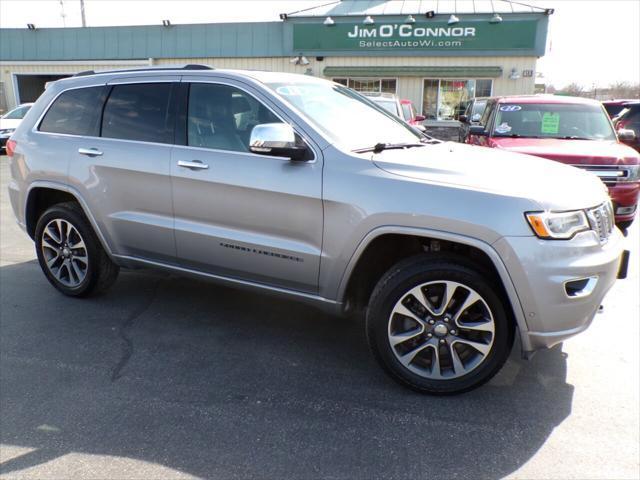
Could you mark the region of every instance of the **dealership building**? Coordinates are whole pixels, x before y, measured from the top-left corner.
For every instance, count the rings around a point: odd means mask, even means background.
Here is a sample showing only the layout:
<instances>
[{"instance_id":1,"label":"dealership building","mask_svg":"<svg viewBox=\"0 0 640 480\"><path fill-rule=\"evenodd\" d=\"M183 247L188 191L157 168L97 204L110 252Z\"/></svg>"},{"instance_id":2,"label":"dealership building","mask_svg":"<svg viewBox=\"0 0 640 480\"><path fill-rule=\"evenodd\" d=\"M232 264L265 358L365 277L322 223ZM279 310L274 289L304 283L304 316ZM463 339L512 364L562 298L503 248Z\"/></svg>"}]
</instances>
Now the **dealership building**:
<instances>
[{"instance_id":1,"label":"dealership building","mask_svg":"<svg viewBox=\"0 0 640 480\"><path fill-rule=\"evenodd\" d=\"M412 102L428 121L441 126L455 121L460 103L474 96L524 94L534 93L536 62L545 52L549 16L552 10L501 0L397 0L387 1L343 0L304 10L280 14L280 21L244 23L171 24L170 19L162 25L108 27L43 28L33 25L12 29L0 29L0 108L9 109L20 103L35 101L47 82L83 71L201 63L218 68L252 69L299 73L330 79L361 91L393 93ZM211 9L215 14L215 2L207 2Z\"/></svg>"}]
</instances>

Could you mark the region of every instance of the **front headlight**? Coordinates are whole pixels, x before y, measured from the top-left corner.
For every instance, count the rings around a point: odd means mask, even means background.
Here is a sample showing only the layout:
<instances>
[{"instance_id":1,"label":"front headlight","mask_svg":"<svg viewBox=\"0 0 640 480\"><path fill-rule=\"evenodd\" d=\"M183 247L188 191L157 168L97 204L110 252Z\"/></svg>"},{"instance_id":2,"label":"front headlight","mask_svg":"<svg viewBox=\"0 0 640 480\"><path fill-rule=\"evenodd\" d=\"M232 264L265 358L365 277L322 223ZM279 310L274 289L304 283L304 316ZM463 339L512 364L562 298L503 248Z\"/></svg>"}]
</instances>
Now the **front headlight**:
<instances>
[{"instance_id":1,"label":"front headlight","mask_svg":"<svg viewBox=\"0 0 640 480\"><path fill-rule=\"evenodd\" d=\"M4 137L8 137L14 133L15 132L15 128L11 128L9 129L1 129L0 132L0 136Z\"/></svg>"},{"instance_id":2,"label":"front headlight","mask_svg":"<svg viewBox=\"0 0 640 480\"><path fill-rule=\"evenodd\" d=\"M525 214L528 221L533 231L539 238L548 239L570 239L578 232L590 230L590 226L585 212L581 210L576 211L562 212L529 212Z\"/></svg>"}]
</instances>

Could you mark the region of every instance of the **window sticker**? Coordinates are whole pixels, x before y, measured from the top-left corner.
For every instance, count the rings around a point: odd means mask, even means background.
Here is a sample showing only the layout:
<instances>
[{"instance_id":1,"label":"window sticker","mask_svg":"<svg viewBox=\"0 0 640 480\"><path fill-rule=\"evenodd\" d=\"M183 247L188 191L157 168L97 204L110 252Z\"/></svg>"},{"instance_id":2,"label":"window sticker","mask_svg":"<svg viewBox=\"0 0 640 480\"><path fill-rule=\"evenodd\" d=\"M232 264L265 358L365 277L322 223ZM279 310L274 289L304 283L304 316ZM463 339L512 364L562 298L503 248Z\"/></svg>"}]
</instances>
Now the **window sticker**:
<instances>
[{"instance_id":1,"label":"window sticker","mask_svg":"<svg viewBox=\"0 0 640 480\"><path fill-rule=\"evenodd\" d=\"M557 134L559 131L560 116L559 113L544 112L542 119L541 126L541 133L546 134Z\"/></svg>"},{"instance_id":2,"label":"window sticker","mask_svg":"<svg viewBox=\"0 0 640 480\"><path fill-rule=\"evenodd\" d=\"M512 112L519 111L523 108L521 106L517 105L504 105L500 107L500 111L507 112Z\"/></svg>"},{"instance_id":3,"label":"window sticker","mask_svg":"<svg viewBox=\"0 0 640 480\"><path fill-rule=\"evenodd\" d=\"M512 129L512 128L507 122L503 122L503 123L496 127L495 129L496 133L502 134L509 133Z\"/></svg>"}]
</instances>

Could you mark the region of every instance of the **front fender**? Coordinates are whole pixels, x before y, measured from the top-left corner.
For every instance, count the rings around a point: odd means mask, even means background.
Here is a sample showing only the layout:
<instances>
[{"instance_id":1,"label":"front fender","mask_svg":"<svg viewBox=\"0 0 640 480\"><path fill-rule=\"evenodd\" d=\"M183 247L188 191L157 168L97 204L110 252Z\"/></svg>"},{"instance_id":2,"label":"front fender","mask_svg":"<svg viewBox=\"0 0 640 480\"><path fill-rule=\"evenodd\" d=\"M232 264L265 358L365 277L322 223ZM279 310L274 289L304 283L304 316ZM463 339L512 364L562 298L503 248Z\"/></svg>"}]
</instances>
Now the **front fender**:
<instances>
[{"instance_id":1,"label":"front fender","mask_svg":"<svg viewBox=\"0 0 640 480\"><path fill-rule=\"evenodd\" d=\"M361 240L349 261L345 269L338 286L337 301L344 304L347 286L357 263L363 253L376 238L387 234L404 235L452 242L473 247L485 253L492 263L496 270L507 294L521 337L523 351L528 351L532 349L527 335L528 329L524 312L514 284L504 263L497 251L488 243L471 237L442 231L419 228L388 225L376 228L372 230Z\"/></svg>"}]
</instances>

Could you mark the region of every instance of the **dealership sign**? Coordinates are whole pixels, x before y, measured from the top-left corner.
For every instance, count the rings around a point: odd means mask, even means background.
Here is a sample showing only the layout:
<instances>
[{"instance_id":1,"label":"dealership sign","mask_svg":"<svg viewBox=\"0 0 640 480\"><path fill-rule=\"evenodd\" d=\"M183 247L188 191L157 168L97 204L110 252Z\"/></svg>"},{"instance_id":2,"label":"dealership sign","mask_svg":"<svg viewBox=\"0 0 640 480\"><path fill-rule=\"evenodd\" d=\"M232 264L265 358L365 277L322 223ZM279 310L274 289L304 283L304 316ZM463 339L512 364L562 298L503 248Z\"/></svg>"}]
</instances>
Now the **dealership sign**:
<instances>
[{"instance_id":1,"label":"dealership sign","mask_svg":"<svg viewBox=\"0 0 640 480\"><path fill-rule=\"evenodd\" d=\"M534 50L536 44L537 20L519 20L492 24L487 21L461 22L450 26L445 22L418 22L413 24L395 23L383 23L371 25L365 25L358 23L337 23L333 26L311 23L299 23L293 25L293 49L301 51L322 51L409 50L485 50L489 51L512 50Z\"/></svg>"}]
</instances>

